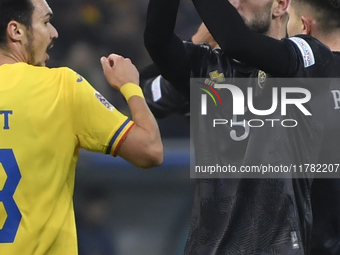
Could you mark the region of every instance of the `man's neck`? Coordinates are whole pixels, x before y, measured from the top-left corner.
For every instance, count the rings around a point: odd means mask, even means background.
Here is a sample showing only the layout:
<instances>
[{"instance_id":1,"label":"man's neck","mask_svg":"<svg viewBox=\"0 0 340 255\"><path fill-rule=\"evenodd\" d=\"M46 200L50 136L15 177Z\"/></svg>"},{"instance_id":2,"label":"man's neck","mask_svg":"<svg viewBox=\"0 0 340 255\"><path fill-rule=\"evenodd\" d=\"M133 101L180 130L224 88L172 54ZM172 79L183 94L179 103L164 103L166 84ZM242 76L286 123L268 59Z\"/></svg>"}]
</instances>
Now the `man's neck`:
<instances>
[{"instance_id":1,"label":"man's neck","mask_svg":"<svg viewBox=\"0 0 340 255\"><path fill-rule=\"evenodd\" d=\"M21 59L15 56L15 55L8 51L3 49L0 49L0 65L7 64L15 64L13 63L22 62L19 60Z\"/></svg>"}]
</instances>

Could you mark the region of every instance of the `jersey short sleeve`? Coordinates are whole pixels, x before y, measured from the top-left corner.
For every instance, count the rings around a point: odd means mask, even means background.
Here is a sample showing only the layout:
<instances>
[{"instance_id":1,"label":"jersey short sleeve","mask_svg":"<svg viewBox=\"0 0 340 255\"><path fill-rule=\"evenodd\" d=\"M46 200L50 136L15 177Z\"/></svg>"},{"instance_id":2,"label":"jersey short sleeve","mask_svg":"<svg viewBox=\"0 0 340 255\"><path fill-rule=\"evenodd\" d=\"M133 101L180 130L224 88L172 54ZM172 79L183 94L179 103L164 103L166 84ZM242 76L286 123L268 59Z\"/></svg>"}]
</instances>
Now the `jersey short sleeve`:
<instances>
[{"instance_id":1,"label":"jersey short sleeve","mask_svg":"<svg viewBox=\"0 0 340 255\"><path fill-rule=\"evenodd\" d=\"M70 110L70 120L73 124L75 135L78 140L80 147L89 150L113 155L115 156L119 147L135 123L122 114L81 76L75 72L66 68L65 71L65 90L66 100L69 104Z\"/></svg>"}]
</instances>

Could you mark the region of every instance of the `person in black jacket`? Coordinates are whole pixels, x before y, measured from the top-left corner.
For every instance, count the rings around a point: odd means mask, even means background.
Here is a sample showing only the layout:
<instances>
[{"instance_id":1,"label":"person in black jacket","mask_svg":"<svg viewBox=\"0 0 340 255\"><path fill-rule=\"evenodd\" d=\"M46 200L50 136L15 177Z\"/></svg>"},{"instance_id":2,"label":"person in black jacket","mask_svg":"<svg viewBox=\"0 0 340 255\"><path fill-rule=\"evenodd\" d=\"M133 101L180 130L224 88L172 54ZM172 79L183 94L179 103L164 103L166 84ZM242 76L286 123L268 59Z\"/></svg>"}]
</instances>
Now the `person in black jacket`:
<instances>
[{"instance_id":1,"label":"person in black jacket","mask_svg":"<svg viewBox=\"0 0 340 255\"><path fill-rule=\"evenodd\" d=\"M216 50L203 46L199 46L181 42L173 32L178 5L178 1L157 1L151 0L149 5L147 23L145 31L145 44L151 57L163 76L189 99L190 77L208 77L215 83L230 82L236 77L263 77L263 72L265 76L288 77L338 77L339 63L339 54L331 51L322 43L310 36L298 36L288 39L278 40L265 36L284 16L290 1L230 1L234 7L226 0L194 0L195 5L204 22L221 48ZM184 254L309 254L312 246L312 255L321 250L328 254L337 254L337 233L331 237L331 229L326 229L325 241L315 245L311 241L313 222L311 194L312 178L289 179L198 179L191 228ZM333 164L340 161L335 151L339 139L335 136L340 124L336 121L330 124L330 119L338 119L337 105L338 101L334 95L339 88L337 84L320 86L308 86L313 98L308 103L308 107L312 112L312 118L305 117L295 108L287 113L305 120L297 129L270 128L250 129L245 126L241 132L225 125L224 132L228 135L213 139L214 130L197 114L191 114L191 119L197 124L195 142L196 161L198 165L213 162L241 166L245 164L255 165L269 162L274 165L282 164L321 163ZM308 10L309 18L315 9L321 9L324 15L338 17L337 6L296 1L290 8L289 14L291 19L289 29L294 32L301 28L305 34L314 33L318 34L323 31L316 19L306 19L301 14L304 10ZM268 103L268 93L272 88L270 83L251 82L240 89L245 93L248 86L256 90L256 101L264 108ZM222 112L224 116L233 117L228 111L233 105L227 102L216 115ZM324 37L322 41L330 45L332 50L337 51L336 44ZM282 119L281 114L276 111L269 117ZM320 202L313 200L315 209L320 211ZM335 220L337 229L338 223L337 218L331 213L328 220ZM228 136L234 131L238 140ZM216 70L222 80L216 80ZM336 18L332 18L331 24L336 24ZM338 35L337 29L333 28L334 35ZM300 17L292 24L292 18ZM318 222L322 222L321 218L317 217ZM331 182L336 187L338 183ZM322 228L313 230L318 232Z\"/></svg>"}]
</instances>

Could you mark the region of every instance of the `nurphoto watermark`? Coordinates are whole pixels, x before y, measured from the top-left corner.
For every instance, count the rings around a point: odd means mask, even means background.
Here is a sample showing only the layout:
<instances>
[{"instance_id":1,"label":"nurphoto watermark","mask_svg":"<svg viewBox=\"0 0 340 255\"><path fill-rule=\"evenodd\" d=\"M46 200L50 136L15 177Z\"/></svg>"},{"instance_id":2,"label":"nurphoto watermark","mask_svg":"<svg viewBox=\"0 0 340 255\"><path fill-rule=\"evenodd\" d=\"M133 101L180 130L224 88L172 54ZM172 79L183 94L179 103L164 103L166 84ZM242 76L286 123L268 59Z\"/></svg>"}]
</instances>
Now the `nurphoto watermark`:
<instances>
[{"instance_id":1,"label":"nurphoto watermark","mask_svg":"<svg viewBox=\"0 0 340 255\"><path fill-rule=\"evenodd\" d=\"M237 78L229 79L220 74L214 77L203 79L191 79L190 90L190 116L192 148L191 167L191 178L327 178L340 177L339 161L329 156L327 142L331 145L336 140L340 133L340 119L338 127L331 118L340 114L340 79L290 79L268 78L262 75L257 78Z\"/></svg>"}]
</instances>

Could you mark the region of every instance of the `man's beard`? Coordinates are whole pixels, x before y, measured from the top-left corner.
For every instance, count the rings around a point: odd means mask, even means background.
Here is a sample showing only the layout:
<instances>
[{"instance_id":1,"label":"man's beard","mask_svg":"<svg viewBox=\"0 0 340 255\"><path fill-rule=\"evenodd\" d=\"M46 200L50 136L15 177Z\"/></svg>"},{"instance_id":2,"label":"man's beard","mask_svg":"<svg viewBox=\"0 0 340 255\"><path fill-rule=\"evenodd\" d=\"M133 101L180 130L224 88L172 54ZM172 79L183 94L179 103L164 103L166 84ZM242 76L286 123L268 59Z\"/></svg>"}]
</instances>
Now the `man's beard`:
<instances>
[{"instance_id":1,"label":"man's beard","mask_svg":"<svg viewBox=\"0 0 340 255\"><path fill-rule=\"evenodd\" d=\"M266 35L268 33L270 26L270 20L266 20L262 19L264 20L254 20L248 23L247 25L249 29L253 32Z\"/></svg>"},{"instance_id":2,"label":"man's beard","mask_svg":"<svg viewBox=\"0 0 340 255\"><path fill-rule=\"evenodd\" d=\"M28 41L26 45L25 43L25 48L28 56L27 63L31 65L38 66L45 66L45 62L36 62L35 51L33 46L34 36L33 34L29 29L27 33L27 37Z\"/></svg>"},{"instance_id":3,"label":"man's beard","mask_svg":"<svg viewBox=\"0 0 340 255\"><path fill-rule=\"evenodd\" d=\"M266 9L262 12L264 13L256 13L252 19L251 21L244 20L248 28L253 32L261 34L267 34L269 30L271 23L271 9L272 3L270 3L264 8Z\"/></svg>"},{"instance_id":4,"label":"man's beard","mask_svg":"<svg viewBox=\"0 0 340 255\"><path fill-rule=\"evenodd\" d=\"M34 37L32 33L28 29L27 34L27 38L28 42L25 44L25 48L27 53L27 63L31 65L38 65L35 62L35 54L33 44Z\"/></svg>"}]
</instances>

